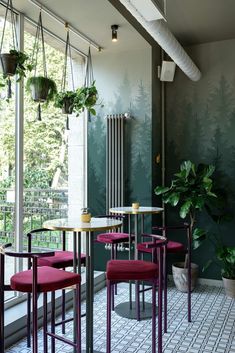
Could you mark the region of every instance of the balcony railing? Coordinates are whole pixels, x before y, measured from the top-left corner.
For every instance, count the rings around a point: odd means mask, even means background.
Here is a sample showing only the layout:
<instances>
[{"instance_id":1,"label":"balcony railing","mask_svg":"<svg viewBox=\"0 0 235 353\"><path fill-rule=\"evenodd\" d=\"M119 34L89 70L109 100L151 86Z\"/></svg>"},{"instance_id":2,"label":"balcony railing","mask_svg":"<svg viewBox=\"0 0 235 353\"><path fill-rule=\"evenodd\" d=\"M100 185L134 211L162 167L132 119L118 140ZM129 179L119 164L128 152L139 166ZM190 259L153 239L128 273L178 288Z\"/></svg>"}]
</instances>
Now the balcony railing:
<instances>
[{"instance_id":1,"label":"balcony railing","mask_svg":"<svg viewBox=\"0 0 235 353\"><path fill-rule=\"evenodd\" d=\"M62 218L67 217L68 193L68 189L24 189L24 235L31 230L37 228L42 227L44 221L55 218ZM10 189L0 189L0 242L4 243L9 242L14 243L15 235L14 223L15 215L15 208L14 201L15 197L14 190ZM61 237L59 232L48 232L36 235L34 238L33 243L34 247L51 248L56 249L61 247ZM26 239L24 239L25 244Z\"/></svg>"}]
</instances>

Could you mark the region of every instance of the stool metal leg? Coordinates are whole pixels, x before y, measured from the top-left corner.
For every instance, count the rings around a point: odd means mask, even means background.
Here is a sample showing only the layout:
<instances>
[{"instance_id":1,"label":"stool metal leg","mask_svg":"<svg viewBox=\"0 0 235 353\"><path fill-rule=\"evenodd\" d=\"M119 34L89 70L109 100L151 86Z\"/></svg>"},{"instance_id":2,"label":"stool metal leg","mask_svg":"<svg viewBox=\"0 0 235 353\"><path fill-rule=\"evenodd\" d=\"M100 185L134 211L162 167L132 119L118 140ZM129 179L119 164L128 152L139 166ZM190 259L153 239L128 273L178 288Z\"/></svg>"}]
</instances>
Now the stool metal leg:
<instances>
[{"instance_id":1,"label":"stool metal leg","mask_svg":"<svg viewBox=\"0 0 235 353\"><path fill-rule=\"evenodd\" d=\"M112 311L114 311L114 289L116 285L113 285L111 289L112 291ZM111 260L114 260L115 257L114 244L111 244Z\"/></svg>"},{"instance_id":2,"label":"stool metal leg","mask_svg":"<svg viewBox=\"0 0 235 353\"><path fill-rule=\"evenodd\" d=\"M187 230L188 244L188 322L191 322L191 249L192 233L191 229L188 228Z\"/></svg>"},{"instance_id":3,"label":"stool metal leg","mask_svg":"<svg viewBox=\"0 0 235 353\"><path fill-rule=\"evenodd\" d=\"M76 342L76 353L81 353L81 289L80 284L77 284L76 287L76 302L75 315L74 322L76 321Z\"/></svg>"},{"instance_id":4,"label":"stool metal leg","mask_svg":"<svg viewBox=\"0 0 235 353\"><path fill-rule=\"evenodd\" d=\"M65 310L65 291L63 288L62 293L62 322L63 320L64 321L66 317ZM66 232L64 231L62 231L62 250L65 251L66 251ZM65 323L63 321L62 325L62 334L65 334ZM65 268L62 269L65 270Z\"/></svg>"},{"instance_id":5,"label":"stool metal leg","mask_svg":"<svg viewBox=\"0 0 235 353\"><path fill-rule=\"evenodd\" d=\"M32 292L33 310L33 353L38 353L38 341L37 337L38 333L38 322L37 303L38 296L37 287L37 259L35 258L33 258L33 279Z\"/></svg>"},{"instance_id":6,"label":"stool metal leg","mask_svg":"<svg viewBox=\"0 0 235 353\"><path fill-rule=\"evenodd\" d=\"M43 339L44 353L47 353L48 351L48 347L47 332L48 328L47 327L47 293L43 293Z\"/></svg>"},{"instance_id":7,"label":"stool metal leg","mask_svg":"<svg viewBox=\"0 0 235 353\"><path fill-rule=\"evenodd\" d=\"M166 247L165 245L163 252L164 250L163 257L163 275L164 293L164 333L167 333L167 252Z\"/></svg>"},{"instance_id":8,"label":"stool metal leg","mask_svg":"<svg viewBox=\"0 0 235 353\"><path fill-rule=\"evenodd\" d=\"M137 321L140 321L140 303L139 290L140 286L139 285L139 281L136 281L135 284L136 296L135 300L136 298L136 317Z\"/></svg>"},{"instance_id":9,"label":"stool metal leg","mask_svg":"<svg viewBox=\"0 0 235 353\"><path fill-rule=\"evenodd\" d=\"M66 316L65 313L65 291L63 288L62 293L62 300L61 298L62 302L62 322L63 320L64 321ZM62 334L65 334L65 323L63 321L62 325ZM63 270L65 270L64 268Z\"/></svg>"},{"instance_id":10,"label":"stool metal leg","mask_svg":"<svg viewBox=\"0 0 235 353\"><path fill-rule=\"evenodd\" d=\"M114 259L117 260L117 244L115 244L114 247ZM117 285L116 283L114 287L115 289L115 295L117 295Z\"/></svg>"},{"instance_id":11,"label":"stool metal leg","mask_svg":"<svg viewBox=\"0 0 235 353\"><path fill-rule=\"evenodd\" d=\"M31 293L28 293L27 296L27 347L30 348L31 346Z\"/></svg>"},{"instance_id":12,"label":"stool metal leg","mask_svg":"<svg viewBox=\"0 0 235 353\"><path fill-rule=\"evenodd\" d=\"M106 347L106 351L107 353L111 353L111 302L112 286L110 282L111 281L107 281L107 336Z\"/></svg>"},{"instance_id":13,"label":"stool metal leg","mask_svg":"<svg viewBox=\"0 0 235 353\"><path fill-rule=\"evenodd\" d=\"M55 291L51 292L51 333L54 334L55 334L55 292L53 292ZM51 340L51 353L55 353L55 339L52 335Z\"/></svg>"},{"instance_id":14,"label":"stool metal leg","mask_svg":"<svg viewBox=\"0 0 235 353\"><path fill-rule=\"evenodd\" d=\"M152 290L152 353L156 353L156 285L153 281ZM159 341L159 338L158 339ZM158 344L159 346L159 343Z\"/></svg>"},{"instance_id":15,"label":"stool metal leg","mask_svg":"<svg viewBox=\"0 0 235 353\"><path fill-rule=\"evenodd\" d=\"M158 287L158 353L162 353L162 284L163 278L162 274L163 270L163 257L162 250L160 249L158 249L158 256L159 262L158 260L159 266Z\"/></svg>"}]
</instances>

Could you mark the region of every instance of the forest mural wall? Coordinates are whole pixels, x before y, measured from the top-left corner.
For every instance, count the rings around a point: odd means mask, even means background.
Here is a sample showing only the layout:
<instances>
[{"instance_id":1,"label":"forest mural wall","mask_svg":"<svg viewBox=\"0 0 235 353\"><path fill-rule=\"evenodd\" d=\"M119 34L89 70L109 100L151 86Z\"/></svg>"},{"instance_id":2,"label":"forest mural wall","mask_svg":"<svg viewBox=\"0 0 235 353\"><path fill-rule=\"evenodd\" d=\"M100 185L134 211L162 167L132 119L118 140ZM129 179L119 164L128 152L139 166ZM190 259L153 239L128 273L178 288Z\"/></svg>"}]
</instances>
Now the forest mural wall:
<instances>
[{"instance_id":1,"label":"forest mural wall","mask_svg":"<svg viewBox=\"0 0 235 353\"><path fill-rule=\"evenodd\" d=\"M181 161L189 159L197 163L201 162L212 163L216 166L216 177L221 186L225 188L229 196L229 205L232 211L235 205L235 93L235 72L234 68L235 56L235 40L224 41L192 46L187 49L192 58L198 65L202 72L202 79L196 83L191 82L185 75L178 70L174 83L167 85L167 183L169 183L174 173L179 167ZM235 219L219 228L208 217L205 212L199 219L200 225L205 227L208 231L220 233L225 243L229 245L235 245ZM203 247L195 251L193 255L195 262L199 263L202 268L213 253L210 243L205 243ZM220 278L220 269L213 265L210 269L200 275L201 277L214 278ZM178 219L176 211L168 208L168 223Z\"/></svg>"},{"instance_id":2,"label":"forest mural wall","mask_svg":"<svg viewBox=\"0 0 235 353\"><path fill-rule=\"evenodd\" d=\"M105 118L107 114L118 114L130 111L133 118L125 122L125 162L126 166L125 195L125 204L127 205L136 200L143 204L150 205L152 196L151 163L152 158L151 139L152 112L151 93L151 47L146 44L144 48L117 54L105 54L93 57L94 72L97 85L101 100L104 106L99 108L97 117L93 118L89 124L88 141L88 174L89 185L88 192L89 206L93 214L106 214L106 122ZM96 251L102 255L97 262L96 268L103 269L107 259L111 255L106 251L105 253L103 245L96 245Z\"/></svg>"}]
</instances>

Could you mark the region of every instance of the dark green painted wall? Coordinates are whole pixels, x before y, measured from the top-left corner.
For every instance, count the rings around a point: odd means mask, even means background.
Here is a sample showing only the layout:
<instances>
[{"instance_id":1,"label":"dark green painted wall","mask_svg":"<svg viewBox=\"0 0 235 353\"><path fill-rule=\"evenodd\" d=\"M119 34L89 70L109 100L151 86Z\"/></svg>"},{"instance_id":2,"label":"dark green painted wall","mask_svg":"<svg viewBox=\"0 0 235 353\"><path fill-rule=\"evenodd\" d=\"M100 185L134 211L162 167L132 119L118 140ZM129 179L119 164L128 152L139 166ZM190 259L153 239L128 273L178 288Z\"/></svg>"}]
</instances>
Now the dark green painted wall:
<instances>
[{"instance_id":1,"label":"dark green painted wall","mask_svg":"<svg viewBox=\"0 0 235 353\"><path fill-rule=\"evenodd\" d=\"M166 166L168 184L182 160L189 159L197 163L201 162L214 163L217 169L217 175L222 186L228 191L230 207L233 211L235 204L235 68L235 39L193 46L186 49L202 71L202 80L193 84L178 68L174 83L167 84L167 124L166 137L167 151ZM212 256L213 252L210 244L206 242L203 247L194 252L193 258L202 268L208 258ZM235 246L235 220L219 229L226 244ZM211 231L218 231L209 218L204 214L199 217L199 225ZM213 265L208 271L200 274L201 277L210 278L220 278L220 269ZM168 223L178 220L175 211L168 208Z\"/></svg>"},{"instance_id":2,"label":"dark green painted wall","mask_svg":"<svg viewBox=\"0 0 235 353\"><path fill-rule=\"evenodd\" d=\"M89 205L93 215L100 214L105 214L106 204L106 126L105 116L108 114L124 113L130 110L133 119L126 121L126 138L125 151L126 175L125 204L128 205L137 199L143 205L152 205L152 169L153 153L156 153L152 149L152 123L159 118L158 109L152 107L152 48L146 43L143 49L129 51L116 54L104 54L94 57L93 61L95 76L100 96L103 101L104 107L99 109L97 117L92 119L92 121L89 125L88 149L89 153L88 163L89 185ZM96 244L96 269L103 269L110 254L104 250L104 245ZM148 230L152 219L148 218L148 228ZM158 94L156 89L153 93L156 95L155 100Z\"/></svg>"}]
</instances>

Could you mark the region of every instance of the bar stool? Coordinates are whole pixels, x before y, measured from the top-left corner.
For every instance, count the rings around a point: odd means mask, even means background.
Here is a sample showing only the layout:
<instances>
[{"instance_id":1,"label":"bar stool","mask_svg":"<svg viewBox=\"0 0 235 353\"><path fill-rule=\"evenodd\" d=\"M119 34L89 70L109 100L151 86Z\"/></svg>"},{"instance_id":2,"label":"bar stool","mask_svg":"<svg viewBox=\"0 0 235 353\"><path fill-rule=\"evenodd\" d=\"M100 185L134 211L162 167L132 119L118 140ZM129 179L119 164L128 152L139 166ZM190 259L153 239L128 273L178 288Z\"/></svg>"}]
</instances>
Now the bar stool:
<instances>
[{"instance_id":1,"label":"bar stool","mask_svg":"<svg viewBox=\"0 0 235 353\"><path fill-rule=\"evenodd\" d=\"M0 246L0 353L4 353L4 291L17 291L27 293L32 293L33 303L33 330L32 334L33 344L33 353L38 353L38 341L37 337L38 325L38 321L37 304L38 294L43 293L43 349L44 353L48 353L48 336L51 337L51 352L55 353L55 341L56 339L74 347L76 353L81 353L81 302L80 293L81 277L80 275L46 266L38 267L38 259L45 257L54 256L54 252L49 252L19 253L5 250L12 244L8 244ZM75 342L61 336L55 333L55 291L71 286L75 286L76 306L75 310L76 314L74 319L75 329ZM10 285L5 285L5 255L17 258L26 258L31 260L33 264L31 269L17 273L10 278ZM47 319L47 293L51 291L51 331L48 330Z\"/></svg>"},{"instance_id":2,"label":"bar stool","mask_svg":"<svg viewBox=\"0 0 235 353\"><path fill-rule=\"evenodd\" d=\"M55 268L64 270L68 267L72 267L73 263L74 255L72 251L66 251L66 235L64 231L62 234L62 250L54 251L54 256L50 256L40 257L38 260L38 266L47 266ZM27 297L27 346L30 347L31 345L30 339L31 323L31 294L29 293ZM32 240L33 236L39 233L46 232L51 232L51 230L45 228L36 229L32 230L27 234L28 246L28 252L30 253L32 250ZM62 316L62 333L65 334L65 291L63 288L62 293L62 304L61 308ZM86 255L81 253L81 264L85 266L86 259ZM30 270L30 264L29 267Z\"/></svg>"},{"instance_id":3,"label":"bar stool","mask_svg":"<svg viewBox=\"0 0 235 353\"><path fill-rule=\"evenodd\" d=\"M125 243L129 243L129 247L131 242L132 243L134 239L134 235L130 235L129 233L119 232L108 232L106 233L98 234L96 240L98 243L109 244L111 245L111 249L110 259L112 260L117 259L117 248L118 244ZM98 218L108 218L124 220L126 216L120 215L105 215L107 216L101 215L103 216L95 216ZM117 286L116 284L112 290L112 294L113 298L112 303L112 310L114 310L114 293L117 294Z\"/></svg>"},{"instance_id":4,"label":"bar stool","mask_svg":"<svg viewBox=\"0 0 235 353\"><path fill-rule=\"evenodd\" d=\"M168 312L167 311L167 268L166 270L167 256L169 254L187 254L188 258L188 318L188 322L191 322L191 247L192 237L190 228L189 224L185 223L184 225L180 226L164 226L166 227L155 226L151 229L155 230L160 231L164 237L168 240L167 244L166 249L163 256L163 262L165 265L163 269L164 285L164 313ZM185 248L184 244L180 242L172 241L168 239L168 232L174 230L181 230L186 231L187 237L187 248ZM152 261L156 264L156 257L153 250L149 247L145 246L148 244L152 244L152 242L142 242L137 245L138 252L147 253L152 255ZM167 332L167 317L165 314L164 325L164 332ZM151 237L153 236L150 234L142 234L142 238Z\"/></svg>"},{"instance_id":5,"label":"bar stool","mask_svg":"<svg viewBox=\"0 0 235 353\"><path fill-rule=\"evenodd\" d=\"M111 353L111 316L112 288L116 283L132 281L136 281L137 289L140 281L146 281L151 283L152 287L152 353L156 353L156 289L158 286L158 353L162 353L162 287L163 279L162 275L163 265L163 250L167 243L166 237L156 235L152 235L152 239L158 239L157 243L148 244L145 246L157 249L158 257L157 264L140 260L110 260L107 264L106 274L107 282L107 345L106 352ZM138 320L140 316L139 295L137 295L137 303L136 307Z\"/></svg>"}]
</instances>

